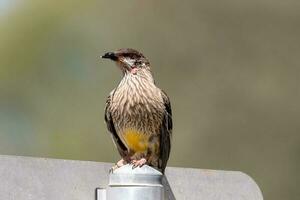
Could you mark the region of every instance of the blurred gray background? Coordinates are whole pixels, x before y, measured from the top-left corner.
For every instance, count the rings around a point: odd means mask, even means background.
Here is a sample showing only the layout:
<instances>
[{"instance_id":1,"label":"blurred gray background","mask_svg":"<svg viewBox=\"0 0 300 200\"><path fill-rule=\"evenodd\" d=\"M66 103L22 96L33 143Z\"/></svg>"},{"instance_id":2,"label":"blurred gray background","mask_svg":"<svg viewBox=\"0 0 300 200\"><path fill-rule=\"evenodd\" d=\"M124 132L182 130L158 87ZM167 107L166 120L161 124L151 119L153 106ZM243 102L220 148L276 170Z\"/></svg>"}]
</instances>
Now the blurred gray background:
<instances>
[{"instance_id":1,"label":"blurred gray background","mask_svg":"<svg viewBox=\"0 0 300 200\"><path fill-rule=\"evenodd\" d=\"M242 171L252 176L261 188L265 198L274 200L299 199L300 170L300 87L300 2L291 0L246 0L237 1L197 0L189 1L169 0L99 1L72 1L0 0L0 154L5 154L114 162L118 160L119 156L107 132L103 117L105 101L108 94L118 83L122 75L114 63L98 59L104 52L126 47L137 48L150 59L157 84L166 91L172 100L174 119L174 133L173 144L169 166L204 168Z\"/></svg>"}]
</instances>

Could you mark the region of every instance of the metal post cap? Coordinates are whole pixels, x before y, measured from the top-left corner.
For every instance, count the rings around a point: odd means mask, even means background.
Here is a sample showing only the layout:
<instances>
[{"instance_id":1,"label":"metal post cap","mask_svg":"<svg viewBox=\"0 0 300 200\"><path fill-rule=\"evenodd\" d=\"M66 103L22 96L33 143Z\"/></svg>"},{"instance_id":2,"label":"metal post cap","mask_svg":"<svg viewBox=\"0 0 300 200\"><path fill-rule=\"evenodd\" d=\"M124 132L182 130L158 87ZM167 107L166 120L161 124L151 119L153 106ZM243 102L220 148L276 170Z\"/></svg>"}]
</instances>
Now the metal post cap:
<instances>
[{"instance_id":1,"label":"metal post cap","mask_svg":"<svg viewBox=\"0 0 300 200\"><path fill-rule=\"evenodd\" d=\"M162 186L162 178L163 176L161 172L147 165L140 167L133 168L133 165L129 164L127 164L115 170L110 174L109 179L109 186L114 186L131 185L129 186L137 185L142 186L140 185L147 186Z\"/></svg>"}]
</instances>

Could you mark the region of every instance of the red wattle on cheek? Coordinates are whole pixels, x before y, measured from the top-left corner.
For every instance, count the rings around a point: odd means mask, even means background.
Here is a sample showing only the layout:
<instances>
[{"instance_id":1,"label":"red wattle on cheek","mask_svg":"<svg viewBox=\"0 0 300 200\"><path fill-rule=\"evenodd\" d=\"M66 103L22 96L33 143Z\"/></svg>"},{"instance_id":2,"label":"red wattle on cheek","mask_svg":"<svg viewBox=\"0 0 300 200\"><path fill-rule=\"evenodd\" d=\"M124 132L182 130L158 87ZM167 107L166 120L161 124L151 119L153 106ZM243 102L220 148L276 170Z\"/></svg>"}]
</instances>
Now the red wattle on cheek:
<instances>
[{"instance_id":1,"label":"red wattle on cheek","mask_svg":"<svg viewBox=\"0 0 300 200\"><path fill-rule=\"evenodd\" d=\"M137 74L138 69L136 67L132 67L134 68L131 68L130 72L133 74Z\"/></svg>"}]
</instances>

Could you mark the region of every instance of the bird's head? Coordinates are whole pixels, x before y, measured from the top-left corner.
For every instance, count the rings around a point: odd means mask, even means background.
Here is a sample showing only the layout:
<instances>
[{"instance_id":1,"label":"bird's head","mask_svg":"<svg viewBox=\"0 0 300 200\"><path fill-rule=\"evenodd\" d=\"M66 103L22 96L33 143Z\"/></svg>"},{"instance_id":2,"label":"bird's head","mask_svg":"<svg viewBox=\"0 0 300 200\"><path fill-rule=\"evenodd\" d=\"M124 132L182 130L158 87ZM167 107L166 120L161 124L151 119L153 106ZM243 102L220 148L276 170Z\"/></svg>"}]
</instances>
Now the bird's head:
<instances>
[{"instance_id":1,"label":"bird's head","mask_svg":"<svg viewBox=\"0 0 300 200\"><path fill-rule=\"evenodd\" d=\"M128 73L137 74L139 70L150 70L150 66L149 62L144 55L136 50L128 48L124 48L113 52L108 52L103 55L102 58L109 59L115 61L117 64L125 74Z\"/></svg>"}]
</instances>

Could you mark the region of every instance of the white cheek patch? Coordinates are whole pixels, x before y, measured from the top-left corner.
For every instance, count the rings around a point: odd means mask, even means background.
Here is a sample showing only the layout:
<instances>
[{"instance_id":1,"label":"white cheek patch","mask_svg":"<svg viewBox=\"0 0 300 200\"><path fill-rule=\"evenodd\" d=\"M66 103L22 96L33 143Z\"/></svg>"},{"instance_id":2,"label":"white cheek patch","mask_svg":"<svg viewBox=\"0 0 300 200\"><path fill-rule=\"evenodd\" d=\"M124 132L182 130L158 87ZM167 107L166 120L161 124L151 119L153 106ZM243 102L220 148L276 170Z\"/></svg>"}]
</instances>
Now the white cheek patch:
<instances>
[{"instance_id":1,"label":"white cheek patch","mask_svg":"<svg viewBox=\"0 0 300 200\"><path fill-rule=\"evenodd\" d=\"M130 67L132 67L134 65L135 61L134 59L127 58L123 58L123 62L125 63Z\"/></svg>"}]
</instances>

